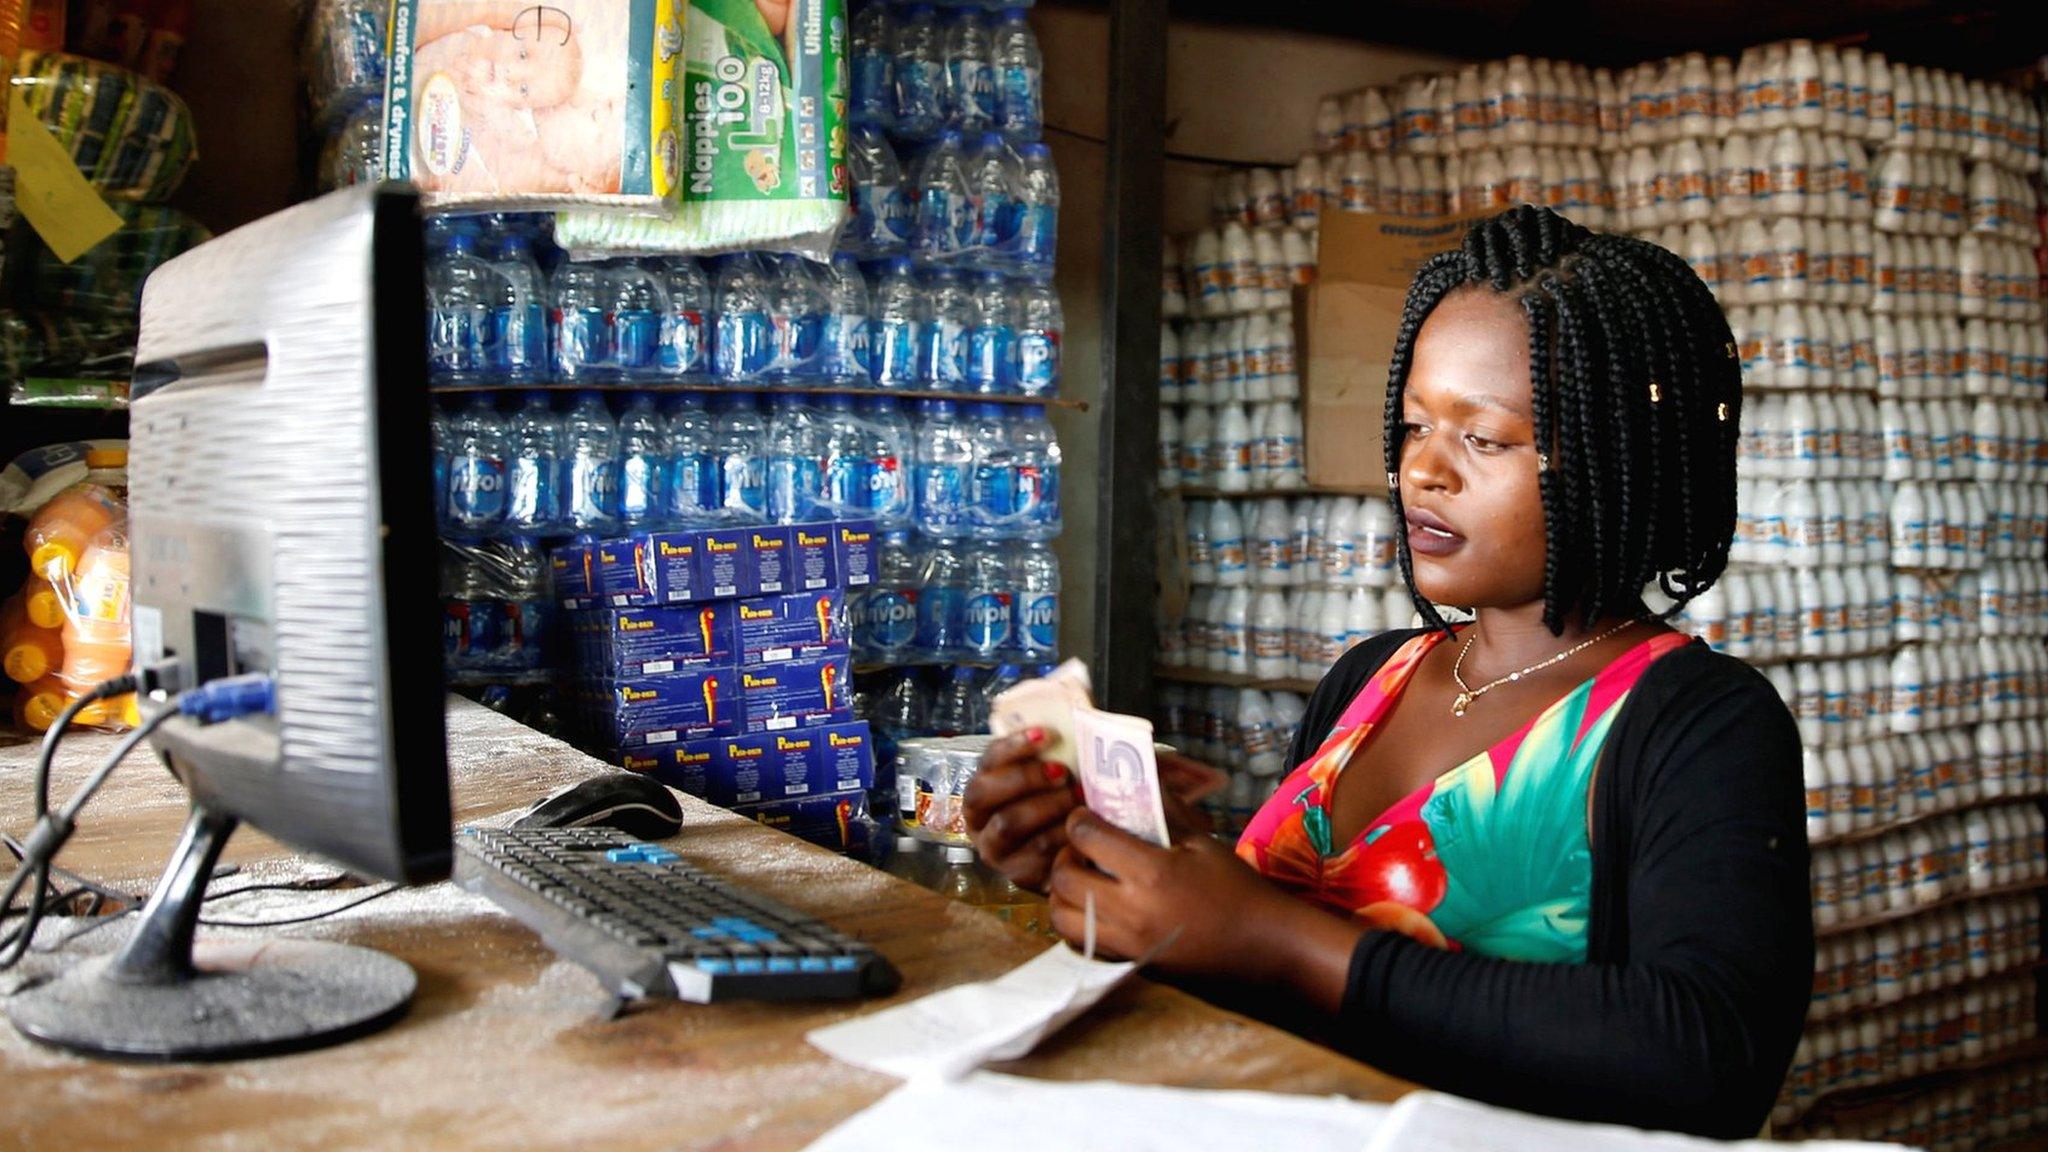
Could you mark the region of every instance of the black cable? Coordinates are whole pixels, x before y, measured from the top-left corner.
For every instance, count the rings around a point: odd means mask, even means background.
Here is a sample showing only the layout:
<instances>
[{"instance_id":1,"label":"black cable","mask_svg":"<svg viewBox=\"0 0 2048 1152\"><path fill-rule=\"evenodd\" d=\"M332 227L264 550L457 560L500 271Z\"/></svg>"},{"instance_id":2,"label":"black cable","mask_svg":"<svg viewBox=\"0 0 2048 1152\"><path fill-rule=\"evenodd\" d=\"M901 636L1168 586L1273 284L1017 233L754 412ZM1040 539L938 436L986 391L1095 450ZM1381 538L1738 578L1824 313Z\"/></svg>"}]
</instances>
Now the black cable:
<instances>
[{"instance_id":1,"label":"black cable","mask_svg":"<svg viewBox=\"0 0 2048 1152\"><path fill-rule=\"evenodd\" d=\"M323 919L354 908L390 894L399 889L400 885L393 883L358 898L319 912L300 916L270 920L250 921L222 921L199 917L198 924L220 928L267 928L306 923Z\"/></svg>"},{"instance_id":2,"label":"black cable","mask_svg":"<svg viewBox=\"0 0 2048 1152\"><path fill-rule=\"evenodd\" d=\"M56 745L55 738L45 742L44 761L40 766L37 804L40 809L37 831L31 834L31 845L46 835L51 837L47 849L38 849L33 860L24 859L0 900L0 909L8 908L25 880L33 877L34 884L25 918L15 932L0 942L0 970L11 968L22 959L44 913L51 858L60 849L79 813L130 752L179 711L168 706L125 735L109 757L52 816L46 806L47 762ZM95 687L94 693L117 686L120 679ZM58 725L52 724L52 735L58 733ZM66 715L59 718L68 725ZM69 708L67 716L76 716Z\"/></svg>"},{"instance_id":3,"label":"black cable","mask_svg":"<svg viewBox=\"0 0 2048 1152\"><path fill-rule=\"evenodd\" d=\"M138 681L132 676L120 676L96 685L82 696L70 703L57 717L46 734L36 765L33 796L34 814L38 820L47 815L49 808L48 796L51 772L58 744L78 714L93 703L135 691Z\"/></svg>"},{"instance_id":4,"label":"black cable","mask_svg":"<svg viewBox=\"0 0 2048 1152\"><path fill-rule=\"evenodd\" d=\"M250 892L275 890L322 891L331 889L349 878L345 872L331 876L312 878L308 880L253 884L203 896L202 903L208 903ZM124 919L138 911L141 901L137 899L119 912L101 916L90 910L84 915L94 918L92 923L84 925L45 948L35 949L40 955L57 952L85 936ZM300 918L292 922L306 922L339 913L384 893L379 891L370 897ZM237 865L216 871L216 880L240 870ZM201 920L210 926L258 926L253 924L226 924Z\"/></svg>"}]
</instances>

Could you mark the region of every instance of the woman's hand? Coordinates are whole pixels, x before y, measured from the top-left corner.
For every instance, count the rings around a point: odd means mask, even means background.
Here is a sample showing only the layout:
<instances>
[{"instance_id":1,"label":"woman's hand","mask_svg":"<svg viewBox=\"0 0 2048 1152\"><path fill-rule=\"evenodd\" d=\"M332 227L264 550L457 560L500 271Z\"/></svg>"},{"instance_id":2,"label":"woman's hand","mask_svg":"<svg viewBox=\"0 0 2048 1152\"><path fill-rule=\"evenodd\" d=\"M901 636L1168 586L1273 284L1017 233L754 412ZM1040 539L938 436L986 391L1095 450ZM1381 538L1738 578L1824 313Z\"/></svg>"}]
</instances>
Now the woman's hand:
<instances>
[{"instance_id":1,"label":"woman's hand","mask_svg":"<svg viewBox=\"0 0 2048 1152\"><path fill-rule=\"evenodd\" d=\"M1068 846L1054 864L1050 894L1053 925L1070 943L1084 940L1088 901L1093 898L1096 951L1127 959L1153 955L1149 963L1165 969L1259 980L1281 979L1273 935L1285 917L1304 906L1277 889L1237 858L1225 844L1210 836L1191 836L1166 849L1138 839L1083 809L1067 819Z\"/></svg>"},{"instance_id":2,"label":"woman's hand","mask_svg":"<svg viewBox=\"0 0 2048 1152\"><path fill-rule=\"evenodd\" d=\"M1065 820L1080 804L1071 767L1040 757L1047 736L1042 729L1032 729L994 740L982 754L980 766L963 795L965 823L980 857L1022 888L1044 892L1054 858L1067 843Z\"/></svg>"}]
</instances>

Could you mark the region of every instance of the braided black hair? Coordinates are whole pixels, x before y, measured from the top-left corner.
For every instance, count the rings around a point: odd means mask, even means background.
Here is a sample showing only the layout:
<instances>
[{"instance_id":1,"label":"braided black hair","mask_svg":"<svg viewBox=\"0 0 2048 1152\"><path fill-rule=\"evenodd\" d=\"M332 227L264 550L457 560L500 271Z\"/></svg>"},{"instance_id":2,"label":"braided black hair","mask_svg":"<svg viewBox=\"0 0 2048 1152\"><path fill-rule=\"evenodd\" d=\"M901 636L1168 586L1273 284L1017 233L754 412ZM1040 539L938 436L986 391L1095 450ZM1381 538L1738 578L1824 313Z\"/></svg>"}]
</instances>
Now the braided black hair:
<instances>
[{"instance_id":1,"label":"braided black hair","mask_svg":"<svg viewBox=\"0 0 2048 1152\"><path fill-rule=\"evenodd\" d=\"M1398 476L1405 429L1403 400L1417 333L1444 296L1464 286L1486 286L1517 301L1530 331L1532 413L1542 471L1539 478L1546 541L1544 624L1558 635L1571 617L1587 623L1640 604L1641 592L1654 580L1677 608L1710 587L1726 568L1735 522L1735 462L1741 403L1740 370L1728 324L1710 291L1680 256L1647 241L1589 231L1548 208L1521 205L1472 226L1459 249L1426 260L1410 287L1390 362L1385 419L1386 465L1391 482ZM1397 546L1400 571L1421 616L1434 628L1448 627L1432 605L1415 589L1411 554L1403 534ZM1397 523L1403 512L1398 483L1389 483Z\"/></svg>"}]
</instances>

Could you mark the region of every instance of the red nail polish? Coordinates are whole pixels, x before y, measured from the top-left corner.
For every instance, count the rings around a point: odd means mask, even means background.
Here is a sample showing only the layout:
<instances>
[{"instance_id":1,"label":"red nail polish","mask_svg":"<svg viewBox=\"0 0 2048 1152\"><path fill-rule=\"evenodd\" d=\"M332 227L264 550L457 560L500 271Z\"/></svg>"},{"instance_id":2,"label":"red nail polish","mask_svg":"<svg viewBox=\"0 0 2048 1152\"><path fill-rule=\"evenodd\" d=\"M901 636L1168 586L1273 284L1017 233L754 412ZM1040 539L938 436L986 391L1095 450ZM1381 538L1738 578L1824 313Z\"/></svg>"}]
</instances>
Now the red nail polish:
<instances>
[{"instance_id":1,"label":"red nail polish","mask_svg":"<svg viewBox=\"0 0 2048 1152\"><path fill-rule=\"evenodd\" d=\"M1033 744L1042 743L1046 735L1045 730L1041 727L1034 727L1026 730L1024 734L1027 740Z\"/></svg>"},{"instance_id":2,"label":"red nail polish","mask_svg":"<svg viewBox=\"0 0 2048 1152\"><path fill-rule=\"evenodd\" d=\"M1044 771L1049 782L1059 783L1066 775L1067 770L1064 765L1054 762L1045 762Z\"/></svg>"}]
</instances>

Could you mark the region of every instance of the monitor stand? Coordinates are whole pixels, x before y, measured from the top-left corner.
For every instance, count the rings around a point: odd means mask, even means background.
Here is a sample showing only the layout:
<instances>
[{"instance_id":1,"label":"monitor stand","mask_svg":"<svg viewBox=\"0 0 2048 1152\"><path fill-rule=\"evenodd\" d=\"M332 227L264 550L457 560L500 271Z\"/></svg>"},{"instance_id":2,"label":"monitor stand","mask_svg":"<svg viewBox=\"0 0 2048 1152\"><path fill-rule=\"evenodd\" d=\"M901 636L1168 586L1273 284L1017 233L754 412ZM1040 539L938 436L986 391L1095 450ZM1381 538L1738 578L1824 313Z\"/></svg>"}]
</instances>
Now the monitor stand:
<instances>
[{"instance_id":1,"label":"monitor stand","mask_svg":"<svg viewBox=\"0 0 2048 1152\"><path fill-rule=\"evenodd\" d=\"M236 819L211 813L195 803L174 858L150 897L132 936L117 953L77 963L60 975L17 991L6 1003L8 1016L19 1031L39 1042L93 1056L134 1060L193 1061L238 1059L310 1049L335 1044L379 1030L403 1016L418 983L414 971L402 961L367 948L325 942L257 937L193 942L205 888Z\"/></svg>"}]
</instances>

